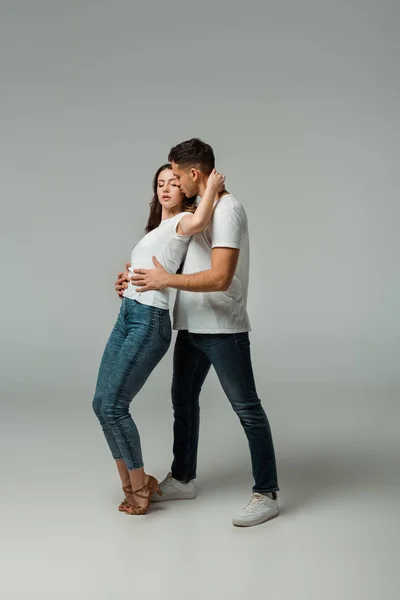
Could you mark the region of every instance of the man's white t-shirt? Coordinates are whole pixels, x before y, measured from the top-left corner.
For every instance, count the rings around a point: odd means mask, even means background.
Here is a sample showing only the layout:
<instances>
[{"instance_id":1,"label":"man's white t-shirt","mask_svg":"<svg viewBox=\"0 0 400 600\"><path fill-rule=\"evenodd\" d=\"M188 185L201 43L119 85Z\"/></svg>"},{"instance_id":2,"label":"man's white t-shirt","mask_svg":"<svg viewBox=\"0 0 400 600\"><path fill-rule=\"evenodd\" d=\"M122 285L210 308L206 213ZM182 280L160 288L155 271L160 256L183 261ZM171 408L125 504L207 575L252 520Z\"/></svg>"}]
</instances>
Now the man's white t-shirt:
<instances>
[{"instance_id":1,"label":"man's white t-shirt","mask_svg":"<svg viewBox=\"0 0 400 600\"><path fill-rule=\"evenodd\" d=\"M181 218L188 213L183 212L168 219L162 220L159 226L144 236L133 249L131 256L131 266L129 270L133 276L135 268L153 269L154 265L152 261L154 255L169 273L176 273L183 261L185 257L191 236L179 235L176 231ZM133 285L129 280L128 288L124 291L123 296L137 301L143 304L165 309L169 309L170 291L168 288L164 290L150 290L143 292L136 292L137 285Z\"/></svg>"},{"instance_id":2,"label":"man's white t-shirt","mask_svg":"<svg viewBox=\"0 0 400 600\"><path fill-rule=\"evenodd\" d=\"M229 289L223 292L211 292L203 293L178 290L174 308L174 319L173 328L177 330L187 330L192 333L232 333L247 332L251 329L246 307L249 278L249 241L247 217L242 204L231 194L225 194L219 201L215 209L212 222L204 231L193 236L188 247L182 273L189 274L211 269L211 252L213 248L222 247L241 249L234 277Z\"/></svg>"}]
</instances>

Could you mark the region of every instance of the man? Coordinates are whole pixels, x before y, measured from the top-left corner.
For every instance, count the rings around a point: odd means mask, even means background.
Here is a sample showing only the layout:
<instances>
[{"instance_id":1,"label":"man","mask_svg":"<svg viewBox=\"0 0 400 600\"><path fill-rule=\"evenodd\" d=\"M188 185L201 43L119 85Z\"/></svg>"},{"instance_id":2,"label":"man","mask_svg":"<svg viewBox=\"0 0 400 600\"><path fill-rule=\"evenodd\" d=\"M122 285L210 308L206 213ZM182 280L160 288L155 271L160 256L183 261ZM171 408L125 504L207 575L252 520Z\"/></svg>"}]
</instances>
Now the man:
<instances>
[{"instance_id":1,"label":"man","mask_svg":"<svg viewBox=\"0 0 400 600\"><path fill-rule=\"evenodd\" d=\"M278 487L275 455L269 423L256 391L251 361L249 335L250 325L246 309L249 267L249 244L247 218L244 208L233 195L225 191L217 204L212 222L203 233L194 235L191 241L181 274L169 274L154 257L155 269L136 270L132 281L140 291L170 287L178 290L174 310L174 329L178 330L174 352L172 391L172 399L174 414L174 458L171 471L160 485L163 494L159 500L188 499L197 497L195 485L199 428L199 397L202 385L212 364L226 394L244 429L249 445L255 482L249 502L233 519L233 524L239 526L255 526L279 514L277 495ZM203 195L209 176L216 164L211 146L195 138L177 145L171 149L168 159L172 164L173 172L185 196ZM128 273L120 274L115 289L121 293L126 285Z\"/></svg>"}]
</instances>

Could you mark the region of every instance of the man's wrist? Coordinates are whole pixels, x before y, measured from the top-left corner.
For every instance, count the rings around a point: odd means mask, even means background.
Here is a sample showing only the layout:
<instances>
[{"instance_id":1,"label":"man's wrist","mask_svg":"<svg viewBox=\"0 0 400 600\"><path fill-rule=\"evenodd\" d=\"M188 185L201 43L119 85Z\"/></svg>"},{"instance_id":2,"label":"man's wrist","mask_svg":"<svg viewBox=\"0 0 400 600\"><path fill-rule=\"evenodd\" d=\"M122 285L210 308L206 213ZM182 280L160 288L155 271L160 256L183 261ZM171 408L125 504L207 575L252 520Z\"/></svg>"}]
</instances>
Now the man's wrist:
<instances>
[{"instance_id":1,"label":"man's wrist","mask_svg":"<svg viewBox=\"0 0 400 600\"><path fill-rule=\"evenodd\" d=\"M172 287L173 283L173 274L166 272L164 276L163 285L164 288Z\"/></svg>"}]
</instances>

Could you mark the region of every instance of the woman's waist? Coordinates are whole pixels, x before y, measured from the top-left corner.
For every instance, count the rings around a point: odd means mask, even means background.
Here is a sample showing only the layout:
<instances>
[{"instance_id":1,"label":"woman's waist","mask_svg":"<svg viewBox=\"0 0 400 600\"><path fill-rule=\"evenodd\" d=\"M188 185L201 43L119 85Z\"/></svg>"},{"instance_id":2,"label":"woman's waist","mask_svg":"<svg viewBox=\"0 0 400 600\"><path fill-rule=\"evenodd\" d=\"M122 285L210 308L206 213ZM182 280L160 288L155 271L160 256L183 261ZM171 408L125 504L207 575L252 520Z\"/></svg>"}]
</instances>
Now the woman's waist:
<instances>
[{"instance_id":1,"label":"woman's waist","mask_svg":"<svg viewBox=\"0 0 400 600\"><path fill-rule=\"evenodd\" d=\"M128 299L133 300L145 305L157 307L165 310L169 310L169 303L170 295L168 289L160 290L148 290L143 292L137 291L135 284L129 283L128 288L124 292L123 297Z\"/></svg>"},{"instance_id":2,"label":"woman's waist","mask_svg":"<svg viewBox=\"0 0 400 600\"><path fill-rule=\"evenodd\" d=\"M133 260L133 258L131 258L131 265L128 270L131 274L132 275L134 275L134 271L136 270L147 269L154 269L155 267L152 261L152 257L148 258L150 259L140 260Z\"/></svg>"},{"instance_id":3,"label":"woman's waist","mask_svg":"<svg viewBox=\"0 0 400 600\"><path fill-rule=\"evenodd\" d=\"M158 306L151 303L147 303L143 302L143 295L140 299L140 296L136 297L132 297L124 295L122 298L122 302L127 304L132 307L136 306L134 305L140 305L136 307L138 308L143 307L145 310L148 309L154 308L161 311L165 311L169 312L169 308L164 308L158 307Z\"/></svg>"}]
</instances>

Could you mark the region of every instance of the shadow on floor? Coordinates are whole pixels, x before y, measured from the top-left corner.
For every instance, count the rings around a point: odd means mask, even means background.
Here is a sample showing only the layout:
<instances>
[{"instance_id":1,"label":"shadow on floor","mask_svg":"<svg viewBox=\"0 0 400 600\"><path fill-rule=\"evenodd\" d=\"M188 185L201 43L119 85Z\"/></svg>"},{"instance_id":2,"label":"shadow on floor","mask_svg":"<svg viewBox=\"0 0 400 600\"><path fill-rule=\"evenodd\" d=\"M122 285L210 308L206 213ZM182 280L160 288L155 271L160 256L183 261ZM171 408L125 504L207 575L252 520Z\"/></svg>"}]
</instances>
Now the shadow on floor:
<instances>
[{"instance_id":1,"label":"shadow on floor","mask_svg":"<svg viewBox=\"0 0 400 600\"><path fill-rule=\"evenodd\" d=\"M322 453L298 454L293 453L280 456L278 466L280 493L282 512L296 511L306 504L313 503L322 503L336 495L348 496L354 493L368 492L377 493L383 488L394 487L396 483L395 473L399 470L398 461L394 453L382 453L378 456L362 454L353 455L342 451L335 454ZM225 467L220 465L211 473L205 473L197 479L199 494L209 495L213 490L219 493L224 489L227 493L251 486L252 480L248 465L244 460Z\"/></svg>"}]
</instances>

